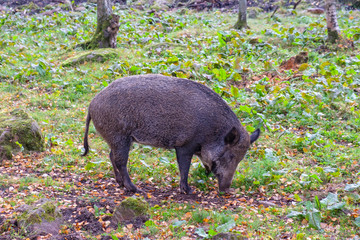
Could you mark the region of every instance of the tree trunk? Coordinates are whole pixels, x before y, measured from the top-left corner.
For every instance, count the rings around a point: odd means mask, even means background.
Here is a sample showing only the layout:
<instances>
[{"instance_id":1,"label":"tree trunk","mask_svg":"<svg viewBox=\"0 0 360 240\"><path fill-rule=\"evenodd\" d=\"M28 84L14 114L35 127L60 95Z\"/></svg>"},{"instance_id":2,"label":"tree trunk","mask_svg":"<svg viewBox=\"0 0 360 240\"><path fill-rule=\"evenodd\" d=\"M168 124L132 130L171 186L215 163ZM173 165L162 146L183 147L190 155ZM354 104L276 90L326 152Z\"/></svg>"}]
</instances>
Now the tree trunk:
<instances>
[{"instance_id":1,"label":"tree trunk","mask_svg":"<svg viewBox=\"0 0 360 240\"><path fill-rule=\"evenodd\" d=\"M234 28L237 29L248 28L247 21L247 0L239 0L239 9L238 20L235 25Z\"/></svg>"},{"instance_id":2,"label":"tree trunk","mask_svg":"<svg viewBox=\"0 0 360 240\"><path fill-rule=\"evenodd\" d=\"M325 0L326 17L328 34L328 39L326 39L332 43L336 43L335 42L338 38L339 40L340 32L337 20L336 11L336 1L334 0Z\"/></svg>"},{"instance_id":3,"label":"tree trunk","mask_svg":"<svg viewBox=\"0 0 360 240\"><path fill-rule=\"evenodd\" d=\"M111 0L97 0L97 26L96 31L92 39L88 42L84 44L86 49L107 48L116 48L116 43L117 35L120 26L119 21L120 17L118 15L112 14L112 4Z\"/></svg>"}]
</instances>

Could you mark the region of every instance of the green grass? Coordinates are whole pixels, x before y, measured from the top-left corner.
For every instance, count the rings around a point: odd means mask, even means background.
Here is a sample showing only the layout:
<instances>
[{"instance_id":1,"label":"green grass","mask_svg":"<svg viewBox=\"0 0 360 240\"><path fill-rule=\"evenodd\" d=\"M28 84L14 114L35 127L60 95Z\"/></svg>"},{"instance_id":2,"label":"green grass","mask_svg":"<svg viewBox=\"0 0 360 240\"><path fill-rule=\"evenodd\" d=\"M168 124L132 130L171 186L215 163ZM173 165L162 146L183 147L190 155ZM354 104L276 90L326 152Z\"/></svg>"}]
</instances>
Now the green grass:
<instances>
[{"instance_id":1,"label":"green grass","mask_svg":"<svg viewBox=\"0 0 360 240\"><path fill-rule=\"evenodd\" d=\"M301 198L300 204L313 200L314 196L325 197L328 192L337 192L340 200L346 202L345 210L350 214L324 212L321 221L326 224L325 233L308 227L308 223L297 219L287 219L286 214L302 206L264 207L246 202L234 211L220 208L207 208L198 203L169 203L152 208L151 218L139 232L151 239L157 239L161 236L176 239L185 236L193 236L200 227L209 238L223 229L232 230L250 238L276 239L291 233L299 239L306 238L327 239L331 236L350 239L360 229L355 225L353 213L359 204L359 188L351 193L344 190L344 185L359 182L360 108L360 54L359 50L360 12L339 12L339 24L344 36L354 42L355 48L349 48L344 41L335 46L326 44L326 23L324 17L311 15L300 9L297 15L278 15L278 20L270 19L268 14L262 14L256 19L249 19L250 30L240 31L232 29L237 17L231 13L190 11L184 16L180 12L160 13L159 18L138 10L114 10L121 16L122 22L117 40L119 57L102 63L87 62L73 67L61 67L62 62L69 57L80 54L82 49L70 50L77 44L90 39L95 29L96 12L90 7L84 14L60 12L51 16L39 15L0 14L0 110L23 108L38 122L44 134L48 150L35 167L43 174L54 170L82 174L93 180L101 173L108 180L113 178L111 163L108 158L109 148L91 125L89 138L92 150L86 159L81 157L85 120L88 104L95 95L116 78L135 74L158 73L171 76L186 77L209 86L226 100L250 132L261 126L262 135L239 165L232 186L239 197L295 199L295 193ZM135 184L139 182L156 185L159 189L179 186L179 175L174 151L158 149L134 144L130 153L129 168L130 175ZM46 187L56 186L55 191L66 192L76 187L71 183L63 184L52 178L40 178L35 175L18 178L0 173L0 190L14 184L21 193L36 184ZM216 189L217 183L213 175L207 176L199 160L194 158L190 171L189 184L197 191L208 195ZM302 51L309 51L309 61L303 71L291 70L281 72L279 64ZM18 197L0 199L0 207L8 203L15 205L22 199ZM319 53L316 49L324 43L330 51ZM122 234L135 234L135 230L119 228ZM30 196L24 200L30 204L39 197ZM332 228L339 225L340 232L335 234Z\"/></svg>"}]
</instances>

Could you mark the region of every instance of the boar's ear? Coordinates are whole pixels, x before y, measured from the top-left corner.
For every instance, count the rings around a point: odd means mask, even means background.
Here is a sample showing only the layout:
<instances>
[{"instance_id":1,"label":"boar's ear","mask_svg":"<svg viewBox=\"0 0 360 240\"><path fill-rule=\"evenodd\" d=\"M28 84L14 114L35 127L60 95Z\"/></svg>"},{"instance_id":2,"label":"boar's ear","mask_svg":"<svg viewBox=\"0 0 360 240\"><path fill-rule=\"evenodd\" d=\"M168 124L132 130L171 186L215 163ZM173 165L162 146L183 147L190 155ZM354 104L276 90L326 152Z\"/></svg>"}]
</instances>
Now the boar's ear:
<instances>
[{"instance_id":1,"label":"boar's ear","mask_svg":"<svg viewBox=\"0 0 360 240\"><path fill-rule=\"evenodd\" d=\"M260 129L258 129L254 131L250 136L250 143L252 144L254 142L259 138L260 134Z\"/></svg>"},{"instance_id":2,"label":"boar's ear","mask_svg":"<svg viewBox=\"0 0 360 240\"><path fill-rule=\"evenodd\" d=\"M225 140L225 144L229 144L232 145L236 144L239 140L240 138L240 134L238 130L234 127L230 130L230 131L225 137L224 142Z\"/></svg>"}]
</instances>

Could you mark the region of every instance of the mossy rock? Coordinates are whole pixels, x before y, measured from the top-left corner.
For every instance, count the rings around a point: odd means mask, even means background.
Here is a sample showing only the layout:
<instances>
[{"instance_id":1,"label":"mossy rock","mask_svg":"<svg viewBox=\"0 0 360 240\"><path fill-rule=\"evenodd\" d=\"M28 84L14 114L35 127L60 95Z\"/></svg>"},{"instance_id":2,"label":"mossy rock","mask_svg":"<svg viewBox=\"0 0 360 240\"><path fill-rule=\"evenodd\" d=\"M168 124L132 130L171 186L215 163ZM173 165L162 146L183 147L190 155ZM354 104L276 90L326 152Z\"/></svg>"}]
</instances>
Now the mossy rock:
<instances>
[{"instance_id":1,"label":"mossy rock","mask_svg":"<svg viewBox=\"0 0 360 240\"><path fill-rule=\"evenodd\" d=\"M249 18L257 18L258 15L262 12L264 11L260 8L256 7L248 7L247 10L247 14Z\"/></svg>"},{"instance_id":2,"label":"mossy rock","mask_svg":"<svg viewBox=\"0 0 360 240\"><path fill-rule=\"evenodd\" d=\"M174 2L171 0L156 0L158 1L154 1L152 6L149 7L152 9L158 11L165 11L169 9L169 6Z\"/></svg>"},{"instance_id":3,"label":"mossy rock","mask_svg":"<svg viewBox=\"0 0 360 240\"><path fill-rule=\"evenodd\" d=\"M144 200L138 197L134 198L135 197L130 197L123 200L120 204L120 205L115 208L113 216L113 220L117 223L121 223L127 221L132 221L136 219L137 218L142 218L147 216L149 212L149 204Z\"/></svg>"},{"instance_id":4,"label":"mossy rock","mask_svg":"<svg viewBox=\"0 0 360 240\"><path fill-rule=\"evenodd\" d=\"M17 210L23 212L16 218L20 228L24 229L28 233L46 233L46 234L50 233L54 235L58 234L61 224L63 224L62 214L60 212L55 203L47 199L43 199L38 202L32 206L25 205L20 209Z\"/></svg>"},{"instance_id":5,"label":"mossy rock","mask_svg":"<svg viewBox=\"0 0 360 240\"><path fill-rule=\"evenodd\" d=\"M36 121L29 116L26 112L20 109L16 109L9 113L0 113L0 164L2 159L12 159L12 155L21 150L26 152L33 151L44 151L44 139L41 133L41 131Z\"/></svg>"},{"instance_id":6,"label":"mossy rock","mask_svg":"<svg viewBox=\"0 0 360 240\"><path fill-rule=\"evenodd\" d=\"M110 59L116 58L120 55L119 54L115 49L109 48L103 48L99 49L87 51L82 52L65 60L61 65L65 67L71 66L75 66L81 64L85 62L104 62Z\"/></svg>"},{"instance_id":7,"label":"mossy rock","mask_svg":"<svg viewBox=\"0 0 360 240\"><path fill-rule=\"evenodd\" d=\"M212 240L245 240L248 239L242 236L242 235L234 233L220 233L212 237Z\"/></svg>"},{"instance_id":8,"label":"mossy rock","mask_svg":"<svg viewBox=\"0 0 360 240\"><path fill-rule=\"evenodd\" d=\"M40 8L36 3L32 2L31 2L28 4L23 5L19 8L21 9L24 10L39 10Z\"/></svg>"}]
</instances>

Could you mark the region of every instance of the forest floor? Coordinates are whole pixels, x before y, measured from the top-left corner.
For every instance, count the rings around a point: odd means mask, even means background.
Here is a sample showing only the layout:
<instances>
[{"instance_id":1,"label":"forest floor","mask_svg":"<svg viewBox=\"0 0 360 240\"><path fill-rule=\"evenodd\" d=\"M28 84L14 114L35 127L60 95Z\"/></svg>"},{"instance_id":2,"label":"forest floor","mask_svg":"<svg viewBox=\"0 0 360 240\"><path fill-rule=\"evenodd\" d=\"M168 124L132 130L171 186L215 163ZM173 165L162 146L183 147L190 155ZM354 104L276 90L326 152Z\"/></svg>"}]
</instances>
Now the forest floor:
<instances>
[{"instance_id":1,"label":"forest floor","mask_svg":"<svg viewBox=\"0 0 360 240\"><path fill-rule=\"evenodd\" d=\"M111 223L106 226L102 223L112 219L107 214L113 214L114 207L127 197L136 196L142 196L153 207L165 208L174 204L185 204L190 207L189 212L199 204L204 208L210 210L223 209L237 213L239 207L256 208L265 209L269 207L276 207L281 208L295 203L296 201L288 195L282 195L276 194L270 198L260 193L248 195L243 191L234 192L234 188L229 194L220 196L215 188L210 192L205 193L197 189L190 195L181 194L177 185L165 187L160 187L150 181L142 182L137 182L137 186L143 192L134 194L119 187L113 178L104 177L102 173L94 176L85 172L80 174L69 169L56 169L45 174L42 170L44 156L51 153L47 153L27 155L20 154L10 161L4 161L0 169L1 173L7 175L7 179L17 179L26 178L28 182L3 182L0 186L0 196L5 199L12 199L13 204L20 205L36 201L43 199L56 199L57 202L62 203L60 207L64 222L69 226L62 230L58 236L42 233L32 234L26 237L30 239L48 239L81 239L86 236L81 232L85 231L102 239L111 239L111 236L100 236L115 230L119 227ZM17 213L11 203L0 206L0 226L8 219L14 219L6 226L13 231L21 231L16 220ZM125 227L130 225L135 229L143 227L144 222L137 220L124 222ZM98 208L104 214L96 216L94 208ZM0 239L9 240L15 236L4 236L0 235ZM284 238L293 237L290 232L278 237ZM72 186L70 190L64 191L65 186ZM279 216L277 220L272 221L279 221L285 218ZM198 236L192 231L193 238ZM124 236L124 239L131 239ZM11 188L7 188L10 183Z\"/></svg>"}]
</instances>

